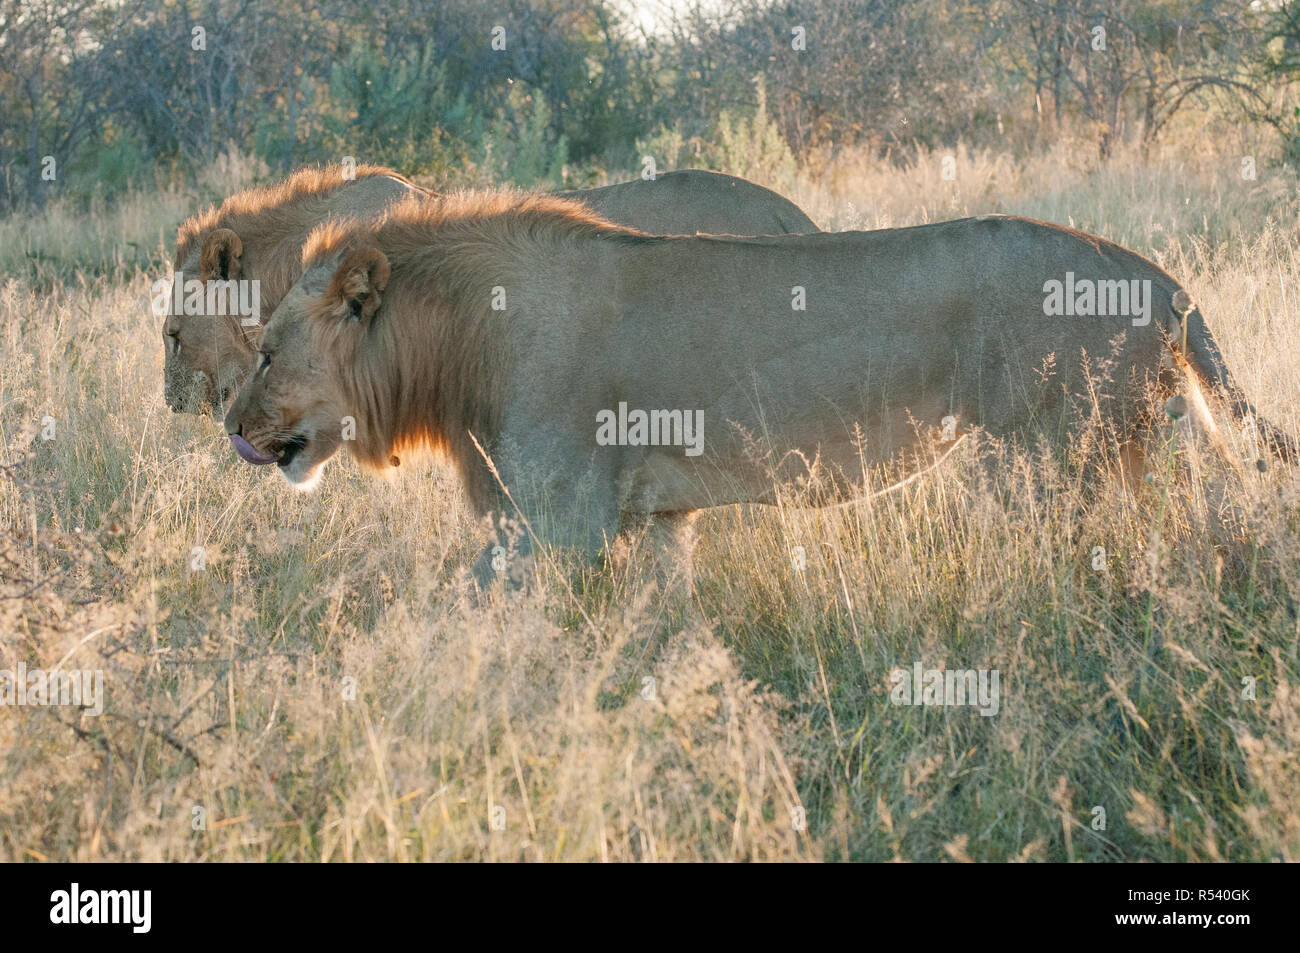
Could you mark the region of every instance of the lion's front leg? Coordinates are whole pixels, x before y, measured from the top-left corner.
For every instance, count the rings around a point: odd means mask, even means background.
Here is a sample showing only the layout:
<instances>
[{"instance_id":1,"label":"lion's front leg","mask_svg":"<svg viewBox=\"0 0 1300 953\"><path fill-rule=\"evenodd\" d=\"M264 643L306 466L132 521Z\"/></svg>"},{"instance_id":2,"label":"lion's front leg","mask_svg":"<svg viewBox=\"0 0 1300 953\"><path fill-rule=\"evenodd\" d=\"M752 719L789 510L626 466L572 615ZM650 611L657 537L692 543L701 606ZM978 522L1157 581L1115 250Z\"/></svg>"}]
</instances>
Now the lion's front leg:
<instances>
[{"instance_id":1,"label":"lion's front leg","mask_svg":"<svg viewBox=\"0 0 1300 953\"><path fill-rule=\"evenodd\" d=\"M525 464L528 454L508 458L499 465L502 505L507 514L494 520L494 534L472 568L475 581L483 591L500 580L509 589L518 589L535 575L535 558L550 558L550 550L576 550L585 560L594 561L616 537L619 524L619 508L612 470L592 464L579 468L553 452Z\"/></svg>"},{"instance_id":2,"label":"lion's front leg","mask_svg":"<svg viewBox=\"0 0 1300 953\"><path fill-rule=\"evenodd\" d=\"M694 583L694 552L697 536L695 525L699 510L678 510L649 514L639 512L625 513L617 564L640 577L652 575L664 594L689 593Z\"/></svg>"},{"instance_id":3,"label":"lion's front leg","mask_svg":"<svg viewBox=\"0 0 1300 953\"><path fill-rule=\"evenodd\" d=\"M479 591L485 593L499 582L508 592L526 588L535 575L535 564L532 541L526 530L522 531L519 524L501 518L493 521L496 528L490 535L489 540L472 565L470 570L473 581Z\"/></svg>"}]
</instances>

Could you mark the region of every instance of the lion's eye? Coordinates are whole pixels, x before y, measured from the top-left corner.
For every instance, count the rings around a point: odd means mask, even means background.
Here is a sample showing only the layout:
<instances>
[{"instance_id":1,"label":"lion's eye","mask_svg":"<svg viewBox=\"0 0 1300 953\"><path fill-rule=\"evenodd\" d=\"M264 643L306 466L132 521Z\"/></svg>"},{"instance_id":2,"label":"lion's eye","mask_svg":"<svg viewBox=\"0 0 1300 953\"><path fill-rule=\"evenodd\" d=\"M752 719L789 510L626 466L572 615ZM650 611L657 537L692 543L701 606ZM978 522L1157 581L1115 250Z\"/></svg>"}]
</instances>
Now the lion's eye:
<instances>
[{"instance_id":1,"label":"lion's eye","mask_svg":"<svg viewBox=\"0 0 1300 953\"><path fill-rule=\"evenodd\" d=\"M270 367L270 355L264 351L259 351L260 360L258 367L258 372L265 372Z\"/></svg>"},{"instance_id":2,"label":"lion's eye","mask_svg":"<svg viewBox=\"0 0 1300 953\"><path fill-rule=\"evenodd\" d=\"M179 353L181 346L178 333L169 332L167 335L168 347L173 355L175 355Z\"/></svg>"}]
</instances>

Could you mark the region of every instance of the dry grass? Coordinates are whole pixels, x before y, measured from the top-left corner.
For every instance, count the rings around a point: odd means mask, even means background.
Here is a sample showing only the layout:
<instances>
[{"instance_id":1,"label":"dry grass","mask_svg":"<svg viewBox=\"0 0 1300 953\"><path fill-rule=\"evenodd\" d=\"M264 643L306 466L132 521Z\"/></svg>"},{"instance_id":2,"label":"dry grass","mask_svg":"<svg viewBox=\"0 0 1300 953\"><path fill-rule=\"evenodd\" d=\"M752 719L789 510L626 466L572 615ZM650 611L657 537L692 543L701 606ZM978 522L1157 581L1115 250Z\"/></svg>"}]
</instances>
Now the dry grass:
<instances>
[{"instance_id":1,"label":"dry grass","mask_svg":"<svg viewBox=\"0 0 1300 953\"><path fill-rule=\"evenodd\" d=\"M706 515L692 601L666 603L624 569L579 570L562 554L534 594L478 609L465 605L453 583L478 547L455 482L441 469L404 466L394 482L363 479L351 464L333 465L316 496L297 496L280 478L238 463L214 422L170 415L161 399L161 338L144 300L171 229L199 194L162 191L90 216L55 207L45 219L0 221L7 281L0 289L0 443L0 663L104 669L108 704L99 719L58 708L0 708L0 859L567 859L1300 860L1300 692L1297 687L1298 483L1292 470L1227 477L1227 508L1164 464L1134 493L1086 478L1086 446L1065 457L1010 451L993 479L966 454L902 493L836 510L731 508ZM1261 166L1259 181L1242 182L1231 154L1127 156L1096 168L1059 153L1020 162L990 154L960 157L957 182L941 182L936 155L901 170L842 155L795 195L828 228L888 226L997 210L1075 223L1154 255L1191 286L1239 378L1276 422L1300 433L1300 361L1291 345L1299 262L1294 177ZM919 660L928 668L995 668L1002 674L1000 714L891 706L888 673ZM243 185L234 165L208 191ZM46 415L57 419L53 441L37 434ZM1256 678L1256 699L1243 698L1243 678Z\"/></svg>"}]
</instances>

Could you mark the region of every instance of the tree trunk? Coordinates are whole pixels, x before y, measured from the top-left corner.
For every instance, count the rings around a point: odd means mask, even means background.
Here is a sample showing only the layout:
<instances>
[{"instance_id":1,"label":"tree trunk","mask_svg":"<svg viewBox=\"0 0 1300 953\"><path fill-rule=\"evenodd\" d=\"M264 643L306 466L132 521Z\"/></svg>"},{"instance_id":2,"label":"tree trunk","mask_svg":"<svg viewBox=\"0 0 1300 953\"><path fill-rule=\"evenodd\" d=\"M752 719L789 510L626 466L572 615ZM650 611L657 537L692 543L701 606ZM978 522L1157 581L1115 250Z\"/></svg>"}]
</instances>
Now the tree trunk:
<instances>
[{"instance_id":1,"label":"tree trunk","mask_svg":"<svg viewBox=\"0 0 1300 953\"><path fill-rule=\"evenodd\" d=\"M30 111L28 129L27 198L28 203L38 210L43 209L46 203L46 190L41 178L40 127L40 101L38 81L35 77L29 77L24 84Z\"/></svg>"}]
</instances>

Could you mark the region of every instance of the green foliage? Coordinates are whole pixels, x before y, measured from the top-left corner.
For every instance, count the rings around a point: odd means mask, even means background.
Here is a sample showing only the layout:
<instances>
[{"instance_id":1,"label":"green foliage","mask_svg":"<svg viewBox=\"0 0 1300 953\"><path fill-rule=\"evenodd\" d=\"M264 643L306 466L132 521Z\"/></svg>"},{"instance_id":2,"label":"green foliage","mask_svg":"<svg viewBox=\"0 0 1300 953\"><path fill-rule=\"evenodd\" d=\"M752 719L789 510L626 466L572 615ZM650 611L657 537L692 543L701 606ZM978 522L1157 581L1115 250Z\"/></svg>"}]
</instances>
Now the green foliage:
<instances>
[{"instance_id":1,"label":"green foliage","mask_svg":"<svg viewBox=\"0 0 1300 953\"><path fill-rule=\"evenodd\" d=\"M539 93L526 91L516 87L510 92L506 105L482 136L479 153L482 166L489 174L525 187L549 185L558 187L563 184L563 171L568 159L568 139L563 135L555 135L552 126L551 109Z\"/></svg>"},{"instance_id":2,"label":"green foliage","mask_svg":"<svg viewBox=\"0 0 1300 953\"><path fill-rule=\"evenodd\" d=\"M1273 85L1287 92L1300 76L1300 5L1292 0L1285 0L1274 7L1267 8L1260 13L1261 44L1251 64L1257 86ZM1293 166L1300 162L1300 105L1296 105L1296 96L1284 95L1282 109L1261 108L1257 103L1248 103L1247 110L1255 118L1270 122L1277 130L1282 140L1283 159Z\"/></svg>"},{"instance_id":3,"label":"green foliage","mask_svg":"<svg viewBox=\"0 0 1300 953\"><path fill-rule=\"evenodd\" d=\"M464 161L469 149L465 142L473 131L472 112L466 91L453 89L448 77L448 65L437 62L432 40L419 47L411 47L387 59L371 46L355 49L345 61L331 68L322 142L337 154L351 154L369 161L393 165L409 172L437 172Z\"/></svg>"},{"instance_id":4,"label":"green foliage","mask_svg":"<svg viewBox=\"0 0 1300 953\"><path fill-rule=\"evenodd\" d=\"M106 134L104 143L97 149L87 151L91 153L87 158L92 170L90 174L107 194L116 194L140 183L149 174L144 154L138 142L131 137L112 130Z\"/></svg>"},{"instance_id":5,"label":"green foliage","mask_svg":"<svg viewBox=\"0 0 1300 953\"><path fill-rule=\"evenodd\" d=\"M1290 161L1300 154L1300 114L1289 91L1299 75L1300 6L1291 0L1258 8L1152 0L971 3L967 0L875 0L860 4L814 0L797 6L803 37L792 36L790 5L728 0L689 9L646 36L608 0L517 0L499 15L470 0L375 0L363 9L334 0L304 5L255 0L169 0L163 16L156 0L126 0L127 16L80 4L43 6L43 17L0 28L0 209L62 196L115 195L137 179L191 179L227 152L256 157L273 173L349 155L441 181L477 184L499 179L527 185L584 184L601 169L636 169L642 155L654 155L660 167L710 166L784 189L796 168L857 144L895 155L957 142L1002 150L1091 134L1103 157L1120 141L1151 141L1181 109L1238 122L1242 116L1276 130ZM54 154L61 174L53 185L40 181L39 160ZM1095 52L1084 23L1103 23L1111 43ZM191 50L191 27L210 20L207 49ZM507 24L504 44L488 43L498 19ZM95 45L68 45L67 37L95 35Z\"/></svg>"},{"instance_id":6,"label":"green foliage","mask_svg":"<svg viewBox=\"0 0 1300 953\"><path fill-rule=\"evenodd\" d=\"M796 160L777 123L768 115L764 80L761 76L757 79L758 105L752 110L722 110L705 136L685 138L680 122L661 127L652 134L637 142L638 156L652 156L660 170L680 168L710 168L747 178L778 190L788 190L793 187L798 168Z\"/></svg>"},{"instance_id":7,"label":"green foliage","mask_svg":"<svg viewBox=\"0 0 1300 953\"><path fill-rule=\"evenodd\" d=\"M725 109L719 114L714 134L708 141L703 153L712 167L745 177L778 189L789 189L793 183L797 169L795 159L777 124L767 114L765 84L760 76L758 83L758 106L752 115L737 115Z\"/></svg>"}]
</instances>

